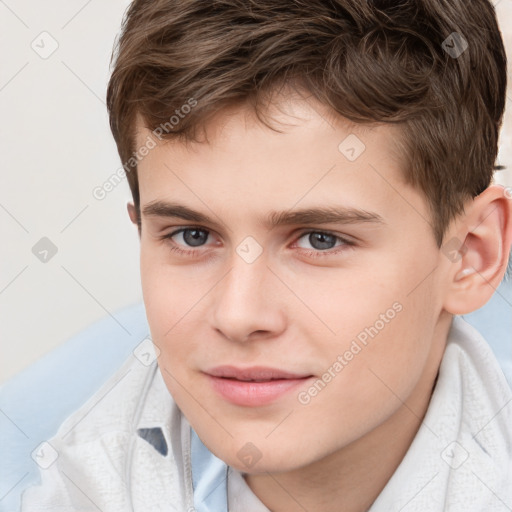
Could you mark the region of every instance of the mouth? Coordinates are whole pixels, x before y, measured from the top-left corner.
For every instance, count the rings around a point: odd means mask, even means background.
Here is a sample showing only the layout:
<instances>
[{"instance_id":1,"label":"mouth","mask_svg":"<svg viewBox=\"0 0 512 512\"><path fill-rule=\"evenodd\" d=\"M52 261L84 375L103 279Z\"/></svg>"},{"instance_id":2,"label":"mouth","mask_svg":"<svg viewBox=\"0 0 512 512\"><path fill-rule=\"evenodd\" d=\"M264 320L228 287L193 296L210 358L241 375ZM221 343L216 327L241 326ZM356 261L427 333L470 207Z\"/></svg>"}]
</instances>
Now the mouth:
<instances>
[{"instance_id":1,"label":"mouth","mask_svg":"<svg viewBox=\"0 0 512 512\"><path fill-rule=\"evenodd\" d=\"M259 382L275 380L285 380L306 378L313 376L309 374L305 374L293 373L278 369L267 367L259 367L239 368L232 366L219 366L204 372L214 377L225 378L243 381L252 381Z\"/></svg>"},{"instance_id":2,"label":"mouth","mask_svg":"<svg viewBox=\"0 0 512 512\"><path fill-rule=\"evenodd\" d=\"M304 385L307 380L313 378L312 374L294 373L274 368L262 367L239 368L232 366L219 366L205 372L214 390L223 398L236 405L253 407L265 405L273 402L288 392L300 385Z\"/></svg>"}]
</instances>

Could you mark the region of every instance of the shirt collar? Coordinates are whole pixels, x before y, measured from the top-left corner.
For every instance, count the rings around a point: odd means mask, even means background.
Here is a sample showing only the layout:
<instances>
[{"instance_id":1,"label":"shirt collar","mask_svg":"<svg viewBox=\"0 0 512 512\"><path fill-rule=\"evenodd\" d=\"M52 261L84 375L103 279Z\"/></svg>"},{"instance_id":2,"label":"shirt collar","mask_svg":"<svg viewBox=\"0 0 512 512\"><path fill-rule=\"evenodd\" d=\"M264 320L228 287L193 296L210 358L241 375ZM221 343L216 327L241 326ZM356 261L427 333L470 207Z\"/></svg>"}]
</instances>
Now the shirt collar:
<instances>
[{"instance_id":1,"label":"shirt collar","mask_svg":"<svg viewBox=\"0 0 512 512\"><path fill-rule=\"evenodd\" d=\"M139 437L143 439L153 446L162 456L166 456L169 450L171 443L171 430L172 420L176 413L173 400L164 382L156 361L154 361L149 369L148 382L148 387L143 393L141 397L141 410L138 418L135 418L135 429Z\"/></svg>"},{"instance_id":2,"label":"shirt collar","mask_svg":"<svg viewBox=\"0 0 512 512\"><path fill-rule=\"evenodd\" d=\"M181 438L181 458L176 456L176 463L181 465L180 472L185 474L185 480L189 479L193 482L185 481L185 490L192 485L194 505L197 512L227 512L227 484L228 466L209 451L199 438L175 403L166 386L157 364L154 362L150 372L150 382L146 392L142 397L142 407L139 419L135 422L137 435L150 444L162 457L166 457L177 437ZM190 459L190 472L186 466ZM179 431L186 431L184 436Z\"/></svg>"},{"instance_id":3,"label":"shirt collar","mask_svg":"<svg viewBox=\"0 0 512 512\"><path fill-rule=\"evenodd\" d=\"M448 336L447 344L440 367L436 386L421 426L401 463L369 511L378 512L385 510L421 511L426 510L459 510L470 511L493 510L491 503L506 500L508 505L512 505L512 494L510 490L510 461L512 457L512 436L509 429L512 419L512 393L489 345L475 328L459 317L454 316Z\"/></svg>"}]
</instances>

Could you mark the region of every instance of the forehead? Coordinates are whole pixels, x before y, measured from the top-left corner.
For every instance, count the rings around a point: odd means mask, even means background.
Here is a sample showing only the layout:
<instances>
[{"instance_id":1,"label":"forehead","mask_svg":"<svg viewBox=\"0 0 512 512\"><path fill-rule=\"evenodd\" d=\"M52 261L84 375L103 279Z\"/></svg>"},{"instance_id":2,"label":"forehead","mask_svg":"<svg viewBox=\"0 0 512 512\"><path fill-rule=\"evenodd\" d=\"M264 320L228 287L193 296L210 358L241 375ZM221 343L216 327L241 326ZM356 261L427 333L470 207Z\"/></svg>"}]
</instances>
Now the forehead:
<instances>
[{"instance_id":1,"label":"forehead","mask_svg":"<svg viewBox=\"0 0 512 512\"><path fill-rule=\"evenodd\" d=\"M399 125L380 123L368 124L356 123L342 117L329 107L321 103L312 96L305 97L297 90L287 86L281 91L272 96L273 101L260 110L265 120L278 130L296 136L301 132L294 127L306 125L309 135L314 133L323 138L325 132L334 132L334 143L344 133L357 135L366 142L371 143L375 150L384 151L401 167L405 162L405 156L402 151L403 132ZM229 138L236 145L237 135L242 135L240 128L244 127L242 131L263 132L269 142L277 134L265 126L257 116L252 106L246 101L240 100L222 108L206 120L198 119L197 130L201 142L194 142L176 135L166 138L161 132L179 126L179 118L172 115L168 123L162 123L151 130L147 128L140 113L135 116L134 141L137 148L144 146L149 135L161 146L169 146L198 149L202 147L217 146ZM283 146L283 137L277 142ZM312 152L316 148L309 148Z\"/></svg>"},{"instance_id":2,"label":"forehead","mask_svg":"<svg viewBox=\"0 0 512 512\"><path fill-rule=\"evenodd\" d=\"M183 142L177 139L159 140L139 120L137 127L137 147L143 146L150 136L157 143L138 164L141 204L164 199L175 201L178 197L197 207L201 206L201 198L208 198L208 204L226 209L231 205L247 211L249 204L260 209L275 210L277 204L288 209L300 202L302 208L317 203L339 204L378 212L384 218L388 210L395 209L406 211L411 209L410 202L422 202L422 198L402 179L406 159L398 150L401 133L394 125L364 126L351 123L335 115L322 105L309 99L304 101L293 98L279 104L270 112L272 125L283 133L273 131L261 123L248 106L234 106L219 112L204 128L208 142Z\"/></svg>"}]
</instances>

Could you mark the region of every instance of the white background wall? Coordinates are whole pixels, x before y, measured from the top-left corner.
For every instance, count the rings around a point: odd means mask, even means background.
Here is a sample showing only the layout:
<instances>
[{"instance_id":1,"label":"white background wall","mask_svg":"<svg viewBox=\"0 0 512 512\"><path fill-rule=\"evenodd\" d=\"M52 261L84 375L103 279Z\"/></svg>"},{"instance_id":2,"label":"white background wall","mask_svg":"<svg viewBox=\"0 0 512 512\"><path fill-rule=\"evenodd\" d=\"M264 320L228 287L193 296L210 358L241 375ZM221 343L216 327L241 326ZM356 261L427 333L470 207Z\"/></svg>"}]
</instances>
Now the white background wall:
<instances>
[{"instance_id":1,"label":"white background wall","mask_svg":"<svg viewBox=\"0 0 512 512\"><path fill-rule=\"evenodd\" d=\"M0 0L0 229L1 243L0 282L0 383L93 322L125 306L142 301L139 281L137 232L128 221L125 206L130 197L127 183L123 182L101 201L94 198L91 191L108 179L120 166L104 103L111 50L129 0L50 0L43 2L32 0ZM496 3L507 45L512 48L512 0L502 0ZM508 115L500 152L500 163L512 165L512 114ZM43 236L51 240L58 252L44 264L35 257L31 249ZM498 177L501 184L512 185L512 171L507 171ZM43 57L58 43L58 49L47 58ZM512 113L511 95L507 106Z\"/></svg>"}]
</instances>

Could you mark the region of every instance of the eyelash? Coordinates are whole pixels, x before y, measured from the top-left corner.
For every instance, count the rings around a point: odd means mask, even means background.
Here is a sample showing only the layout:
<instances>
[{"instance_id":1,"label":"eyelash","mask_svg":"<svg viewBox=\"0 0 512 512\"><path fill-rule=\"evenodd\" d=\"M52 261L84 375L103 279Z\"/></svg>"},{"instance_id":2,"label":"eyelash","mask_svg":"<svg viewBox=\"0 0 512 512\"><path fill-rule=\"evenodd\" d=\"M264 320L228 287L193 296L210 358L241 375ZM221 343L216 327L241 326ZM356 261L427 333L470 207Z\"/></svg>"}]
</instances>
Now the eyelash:
<instances>
[{"instance_id":1,"label":"eyelash","mask_svg":"<svg viewBox=\"0 0 512 512\"><path fill-rule=\"evenodd\" d=\"M333 256L357 245L352 241L335 234L328 231L312 230L300 232L297 238L298 241L305 236L312 233L328 235L335 237L336 242L340 241L344 244L331 249L321 250L311 250L301 249L302 254L313 258ZM196 249L182 249L172 241L172 237L182 232L189 230L199 230L210 234L210 231L200 227L194 226L187 226L189 227L179 229L161 237L161 239L170 242L170 250L184 256L196 256L200 250Z\"/></svg>"}]
</instances>

